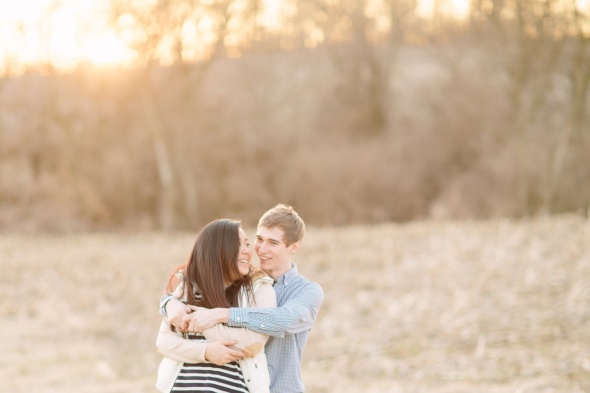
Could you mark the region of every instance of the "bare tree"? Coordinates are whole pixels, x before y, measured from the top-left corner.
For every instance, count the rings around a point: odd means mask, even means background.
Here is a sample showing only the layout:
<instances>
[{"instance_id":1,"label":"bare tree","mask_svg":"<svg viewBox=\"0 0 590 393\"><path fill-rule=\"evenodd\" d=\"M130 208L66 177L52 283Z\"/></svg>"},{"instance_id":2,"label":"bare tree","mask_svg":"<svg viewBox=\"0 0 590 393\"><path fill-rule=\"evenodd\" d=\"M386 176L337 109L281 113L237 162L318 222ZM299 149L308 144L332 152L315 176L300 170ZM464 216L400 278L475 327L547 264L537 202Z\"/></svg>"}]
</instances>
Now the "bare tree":
<instances>
[{"instance_id":1,"label":"bare tree","mask_svg":"<svg viewBox=\"0 0 590 393\"><path fill-rule=\"evenodd\" d=\"M159 223L164 228L178 227L199 219L199 180L195 172L193 155L184 148L190 145L186 138L194 138L199 124L183 124L187 129L178 130L173 119L195 119L190 114L202 83L213 62L225 53L226 40L231 33L231 23L237 21L245 26L249 20L256 17L257 1L248 1L245 7L237 7L245 3L238 0L219 0L208 2L197 2L190 0L159 0L151 4L113 0L112 21L121 28L133 27L135 34L135 46L139 57L146 66L145 73L147 83L141 95L142 105L152 139L160 190ZM178 96L171 98L162 93L167 81L156 64L167 60L171 64L175 86L180 86ZM163 105L163 99L174 101L174 113L166 113L167 105Z\"/></svg>"},{"instance_id":2,"label":"bare tree","mask_svg":"<svg viewBox=\"0 0 590 393\"><path fill-rule=\"evenodd\" d=\"M322 32L324 47L332 60L335 73L334 101L327 106L336 105L335 111L346 113L341 124L334 128L349 128L358 135L378 135L386 131L389 100L388 87L399 51L409 30L413 27L414 12L418 3L414 0L370 2L365 0L361 1L340 0L336 1L318 0L305 0L298 3L298 22L310 25Z\"/></svg>"},{"instance_id":3,"label":"bare tree","mask_svg":"<svg viewBox=\"0 0 590 393\"><path fill-rule=\"evenodd\" d=\"M567 40L570 45L568 67L566 73L570 86L569 103L569 112L565 126L561 129L557 143L552 153L551 166L548 172L548 179L546 191L544 195L544 210L549 211L558 210L556 204L565 173L567 156L571 154L573 145L578 142L582 142L581 137L584 133L588 133L588 108L590 89L590 33L586 28L590 22L590 15L579 11L575 2L572 2L567 27L571 28L573 36ZM579 156L579 160L583 161L585 159Z\"/></svg>"}]
</instances>

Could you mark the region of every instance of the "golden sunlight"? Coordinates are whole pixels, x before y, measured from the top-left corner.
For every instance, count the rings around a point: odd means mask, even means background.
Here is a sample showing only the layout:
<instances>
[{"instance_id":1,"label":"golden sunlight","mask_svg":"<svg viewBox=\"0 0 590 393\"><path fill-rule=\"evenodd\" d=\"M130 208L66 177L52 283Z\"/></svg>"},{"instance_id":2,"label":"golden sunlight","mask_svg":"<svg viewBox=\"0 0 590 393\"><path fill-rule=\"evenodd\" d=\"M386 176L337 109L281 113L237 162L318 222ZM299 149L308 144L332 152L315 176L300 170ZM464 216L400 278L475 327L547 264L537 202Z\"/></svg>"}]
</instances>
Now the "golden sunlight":
<instances>
[{"instance_id":1,"label":"golden sunlight","mask_svg":"<svg viewBox=\"0 0 590 393\"><path fill-rule=\"evenodd\" d=\"M62 71L73 69L81 63L91 64L98 67L125 66L133 65L138 56L127 41L108 22L110 0L0 0L0 74L19 73L27 69L44 66ZM470 0L418 0L417 15L427 19L439 15L463 19L470 14ZM277 31L284 28L284 19L297 12L296 3L281 0L261 0L263 10L258 16L257 23L271 31ZM214 41L215 32L210 19L203 17L198 25L186 23L182 29L187 47L198 48ZM389 21L379 17L380 8L385 4L382 0L375 0L366 4L375 4L375 13L369 6L367 10L377 21L377 25L387 29ZM323 40L322 32L310 28L309 47ZM233 41L240 42L240 36L232 36L229 32L224 42L230 47ZM202 55L203 49L184 54L186 59L194 59ZM590 0L574 0L581 9L588 9Z\"/></svg>"},{"instance_id":2,"label":"golden sunlight","mask_svg":"<svg viewBox=\"0 0 590 393\"><path fill-rule=\"evenodd\" d=\"M127 64L132 62L135 57L133 52L121 42L121 41L113 32L105 32L91 38L82 46L80 54L80 59L99 66L114 66Z\"/></svg>"},{"instance_id":3,"label":"golden sunlight","mask_svg":"<svg viewBox=\"0 0 590 393\"><path fill-rule=\"evenodd\" d=\"M586 14L590 14L590 0L576 0L576 3L578 10Z\"/></svg>"},{"instance_id":4,"label":"golden sunlight","mask_svg":"<svg viewBox=\"0 0 590 393\"><path fill-rule=\"evenodd\" d=\"M470 0L418 0L418 5L417 14L425 18L431 18L436 14L440 14L455 17L462 20L468 16L470 8Z\"/></svg>"},{"instance_id":5,"label":"golden sunlight","mask_svg":"<svg viewBox=\"0 0 590 393\"><path fill-rule=\"evenodd\" d=\"M31 67L35 68L41 65L63 71L71 70L81 63L87 63L98 67L131 65L136 58L136 54L109 24L107 20L110 2L98 0L0 0L0 74L19 73ZM419 15L428 18L437 12L461 18L469 13L469 0L419 0ZM295 12L289 2L278 0L262 0L264 10L257 22L271 30L281 29L283 16ZM208 27L198 26L201 32L200 39L206 43L212 33ZM200 22L207 23L207 17Z\"/></svg>"},{"instance_id":6,"label":"golden sunlight","mask_svg":"<svg viewBox=\"0 0 590 393\"><path fill-rule=\"evenodd\" d=\"M106 18L105 2L98 0L60 0L26 0L22 1L0 0L0 73L9 71L16 72L43 64L50 64L57 69L64 70L73 68L82 62L98 66L110 66L130 64L134 58L134 52L126 46L116 33L109 28Z\"/></svg>"},{"instance_id":7,"label":"golden sunlight","mask_svg":"<svg viewBox=\"0 0 590 393\"><path fill-rule=\"evenodd\" d=\"M281 26L281 19L285 11L280 1L276 0L263 0L263 8L264 10L260 18L259 22L263 25L272 30L279 30Z\"/></svg>"}]
</instances>

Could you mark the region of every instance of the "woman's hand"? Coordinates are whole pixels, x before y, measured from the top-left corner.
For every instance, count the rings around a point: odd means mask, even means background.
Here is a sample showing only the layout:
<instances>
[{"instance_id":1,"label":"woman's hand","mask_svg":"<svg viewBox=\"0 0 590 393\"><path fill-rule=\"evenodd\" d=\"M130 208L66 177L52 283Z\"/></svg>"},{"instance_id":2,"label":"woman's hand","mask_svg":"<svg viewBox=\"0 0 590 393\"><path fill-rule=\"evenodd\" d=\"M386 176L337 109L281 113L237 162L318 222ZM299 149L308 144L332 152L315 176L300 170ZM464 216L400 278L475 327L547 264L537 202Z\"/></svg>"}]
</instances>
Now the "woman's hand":
<instances>
[{"instance_id":1,"label":"woman's hand","mask_svg":"<svg viewBox=\"0 0 590 393\"><path fill-rule=\"evenodd\" d=\"M245 356L243 352L239 351L240 350L230 348L238 342L235 339L230 341L216 341L209 344L205 352L205 360L220 366L236 360L241 359Z\"/></svg>"},{"instance_id":2,"label":"woman's hand","mask_svg":"<svg viewBox=\"0 0 590 393\"><path fill-rule=\"evenodd\" d=\"M191 314L186 315L183 319L183 324L186 324L188 331L199 332L201 333L205 330L219 323L227 323L229 319L229 309L215 308L217 309L208 309L190 305Z\"/></svg>"}]
</instances>

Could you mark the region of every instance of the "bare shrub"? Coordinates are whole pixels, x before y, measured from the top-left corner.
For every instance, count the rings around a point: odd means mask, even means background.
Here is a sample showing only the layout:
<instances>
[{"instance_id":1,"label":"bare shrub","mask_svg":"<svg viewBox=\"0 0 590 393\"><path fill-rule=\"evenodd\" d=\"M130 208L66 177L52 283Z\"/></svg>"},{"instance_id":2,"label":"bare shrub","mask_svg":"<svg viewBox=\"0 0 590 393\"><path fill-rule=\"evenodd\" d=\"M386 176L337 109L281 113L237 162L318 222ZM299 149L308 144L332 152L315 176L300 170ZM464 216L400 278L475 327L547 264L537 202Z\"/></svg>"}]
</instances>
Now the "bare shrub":
<instances>
[{"instance_id":1,"label":"bare shrub","mask_svg":"<svg viewBox=\"0 0 590 393\"><path fill-rule=\"evenodd\" d=\"M519 217L541 213L575 211L590 206L587 178L590 168L584 155L590 141L583 129L574 127L568 107L573 97L564 62L544 90L543 105L554 110L537 110L523 130L513 119L510 97L513 86L507 63L510 56L475 48L467 37L456 42L402 47L383 82L385 128L375 135L350 121L358 108L332 105L338 83L328 47L287 53L263 53L236 59L215 59L205 68L184 64L131 71L100 71L82 67L72 75L43 76L32 73L3 82L0 92L0 174L0 227L12 230L63 230L121 228L194 228L227 213L252 223L268 206L281 201L294 204L317 224L402 221L429 217ZM535 97L525 89L520 94L526 104Z\"/></svg>"}]
</instances>

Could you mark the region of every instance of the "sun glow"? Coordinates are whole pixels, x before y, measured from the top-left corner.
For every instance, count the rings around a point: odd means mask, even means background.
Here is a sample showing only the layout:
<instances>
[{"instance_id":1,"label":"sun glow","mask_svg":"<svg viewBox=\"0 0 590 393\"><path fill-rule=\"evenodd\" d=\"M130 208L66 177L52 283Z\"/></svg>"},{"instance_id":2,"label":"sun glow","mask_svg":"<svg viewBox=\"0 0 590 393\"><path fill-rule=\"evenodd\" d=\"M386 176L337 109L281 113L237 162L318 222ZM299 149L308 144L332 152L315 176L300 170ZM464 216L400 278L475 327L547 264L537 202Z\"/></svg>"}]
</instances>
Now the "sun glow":
<instances>
[{"instance_id":1,"label":"sun glow","mask_svg":"<svg viewBox=\"0 0 590 393\"><path fill-rule=\"evenodd\" d=\"M0 0L0 75L18 73L33 68L67 71L75 68L82 63L100 67L126 66L134 64L138 57L136 52L129 47L124 39L109 24L107 18L110 1L100 0ZM277 31L284 27L282 23L284 17L296 11L292 3L280 0L262 0L263 10L258 19L258 23L272 31ZM426 18L438 12L461 18L469 13L469 0L418 0L419 4L418 14ZM194 26L192 30L199 29L199 42L193 42L190 38L198 35L193 32L188 32L186 42L198 47L204 43L214 40L212 27L204 26ZM310 45L322 41L323 36L312 37ZM226 43L231 43L231 37L227 36ZM207 22L207 18L202 18L201 23ZM590 0L577 0L581 2Z\"/></svg>"},{"instance_id":2,"label":"sun glow","mask_svg":"<svg viewBox=\"0 0 590 393\"><path fill-rule=\"evenodd\" d=\"M107 66L120 65L133 60L133 54L111 30L100 20L89 21L89 16L93 14L92 9L79 8L61 10L54 15L53 33L50 40L51 56L56 65L65 68L72 67L81 62L85 62L98 66Z\"/></svg>"},{"instance_id":3,"label":"sun glow","mask_svg":"<svg viewBox=\"0 0 590 393\"><path fill-rule=\"evenodd\" d=\"M0 0L0 74L17 74L32 68L69 71L82 63L100 67L136 66L142 54L132 50L130 40L137 39L137 34L131 32L134 28L131 22L130 29L119 33L108 23L110 0ZM194 61L207 57L207 49L215 40L215 28L211 19L205 17L197 21L191 21L181 27L185 45L182 54L184 60ZM298 12L296 0L261 0L262 9L255 23L271 32L281 32L290 28L283 22ZM426 20L439 16L464 20L469 17L471 0L417 0L416 15ZM383 0L367 0L367 12L375 19L378 27L386 30L391 27L390 15L382 11L391 4ZM305 25L307 46L314 46L324 40L324 33L311 22ZM241 42L243 35L239 33L227 36L224 41L228 48L228 53ZM573 0L580 12L586 15L590 14L590 0ZM175 61L177 57L171 57L156 51L155 57L163 64ZM148 4L150 0L137 0L138 4L144 1ZM140 33L140 41L144 34Z\"/></svg>"},{"instance_id":4,"label":"sun glow","mask_svg":"<svg viewBox=\"0 0 590 393\"><path fill-rule=\"evenodd\" d=\"M432 0L418 0L417 14L425 18L432 18L434 15L439 14L454 17L458 19L463 19L468 16L470 8L470 0L442 0L438 1Z\"/></svg>"},{"instance_id":5,"label":"sun glow","mask_svg":"<svg viewBox=\"0 0 590 393\"><path fill-rule=\"evenodd\" d=\"M88 63L95 66L117 66L129 64L134 60L134 53L108 26L106 18L107 13L104 7L105 2L98 0L62 0L58 2L49 0L30 0L22 1L0 0L0 73L17 72L48 63L55 69L64 70L72 69L81 63Z\"/></svg>"},{"instance_id":6,"label":"sun glow","mask_svg":"<svg viewBox=\"0 0 590 393\"><path fill-rule=\"evenodd\" d=\"M121 41L113 32L107 32L96 36L87 41L80 51L80 58L93 64L100 66L113 66L125 64L132 62L135 57L133 52L121 42Z\"/></svg>"}]
</instances>

